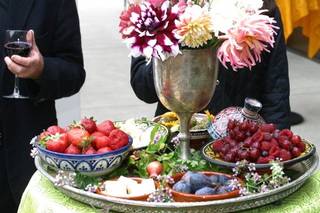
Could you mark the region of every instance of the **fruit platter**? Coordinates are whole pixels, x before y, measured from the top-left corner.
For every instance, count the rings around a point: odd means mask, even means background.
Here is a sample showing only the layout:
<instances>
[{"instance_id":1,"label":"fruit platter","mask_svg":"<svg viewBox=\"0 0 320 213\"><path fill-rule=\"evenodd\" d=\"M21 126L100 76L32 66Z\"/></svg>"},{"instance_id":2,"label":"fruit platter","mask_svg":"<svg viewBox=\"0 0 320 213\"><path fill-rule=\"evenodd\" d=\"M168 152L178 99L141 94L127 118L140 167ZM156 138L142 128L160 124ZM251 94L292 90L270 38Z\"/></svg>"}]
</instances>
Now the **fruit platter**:
<instances>
[{"instance_id":1,"label":"fruit platter","mask_svg":"<svg viewBox=\"0 0 320 213\"><path fill-rule=\"evenodd\" d=\"M219 212L231 212L253 208L271 203L286 197L301 187L317 168L319 159L315 150L315 146L289 130L277 130L273 124L255 124L247 121L241 122L230 120L228 124L228 135L215 141L210 141L200 150L191 150L191 158L187 160L180 159L180 148L178 138L168 138L168 130L165 126L146 119L131 119L119 122L108 119L98 123L92 118L84 118L78 122L74 122L67 127L53 126L49 127L32 140L32 154L35 158L35 164L38 170L56 186L61 192L77 200L102 209L110 209L120 212L212 212L212 209ZM134 140L138 141L139 146L133 147Z\"/></svg>"}]
</instances>

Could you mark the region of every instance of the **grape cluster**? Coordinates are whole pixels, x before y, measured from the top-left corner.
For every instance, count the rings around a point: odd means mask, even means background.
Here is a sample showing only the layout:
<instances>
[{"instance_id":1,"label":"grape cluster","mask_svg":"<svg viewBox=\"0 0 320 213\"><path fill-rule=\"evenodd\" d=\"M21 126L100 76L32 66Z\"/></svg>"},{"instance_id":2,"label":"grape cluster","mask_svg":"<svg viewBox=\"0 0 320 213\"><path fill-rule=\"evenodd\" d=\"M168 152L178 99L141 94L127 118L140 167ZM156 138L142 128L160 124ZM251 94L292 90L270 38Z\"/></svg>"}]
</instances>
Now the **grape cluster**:
<instances>
[{"instance_id":1,"label":"grape cluster","mask_svg":"<svg viewBox=\"0 0 320 213\"><path fill-rule=\"evenodd\" d=\"M219 154L219 157L225 161L230 162L235 162L243 160L262 164L264 163L268 163L273 160L278 159L282 161L286 161L299 156L305 151L305 143L303 143L300 136L293 134L291 130L287 129L282 130L276 129L275 124L264 124L258 125L257 123L250 121L239 122L231 119L228 123L227 129L228 135L216 141L212 144L212 149Z\"/></svg>"}]
</instances>

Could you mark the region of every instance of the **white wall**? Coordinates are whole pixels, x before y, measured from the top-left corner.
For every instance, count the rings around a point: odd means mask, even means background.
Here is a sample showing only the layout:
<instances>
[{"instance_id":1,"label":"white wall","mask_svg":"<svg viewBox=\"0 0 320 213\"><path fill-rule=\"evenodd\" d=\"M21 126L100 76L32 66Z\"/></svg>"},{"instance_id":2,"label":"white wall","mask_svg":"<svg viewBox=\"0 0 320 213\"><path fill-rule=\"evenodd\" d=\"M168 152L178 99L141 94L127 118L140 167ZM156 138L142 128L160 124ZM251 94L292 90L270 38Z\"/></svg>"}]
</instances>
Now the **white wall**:
<instances>
[{"instance_id":1,"label":"white wall","mask_svg":"<svg viewBox=\"0 0 320 213\"><path fill-rule=\"evenodd\" d=\"M72 123L72 121L76 121L80 120L80 97L79 93L77 94L67 98L60 99L56 101L56 107L57 111L58 123L60 126L65 127Z\"/></svg>"},{"instance_id":2,"label":"white wall","mask_svg":"<svg viewBox=\"0 0 320 213\"><path fill-rule=\"evenodd\" d=\"M59 125L64 127L70 124L74 120L78 121L79 119L80 121L80 97L79 93L70 97L61 99L56 101L56 108L57 112L58 122ZM76 4L77 2L77 0L76 0Z\"/></svg>"}]
</instances>

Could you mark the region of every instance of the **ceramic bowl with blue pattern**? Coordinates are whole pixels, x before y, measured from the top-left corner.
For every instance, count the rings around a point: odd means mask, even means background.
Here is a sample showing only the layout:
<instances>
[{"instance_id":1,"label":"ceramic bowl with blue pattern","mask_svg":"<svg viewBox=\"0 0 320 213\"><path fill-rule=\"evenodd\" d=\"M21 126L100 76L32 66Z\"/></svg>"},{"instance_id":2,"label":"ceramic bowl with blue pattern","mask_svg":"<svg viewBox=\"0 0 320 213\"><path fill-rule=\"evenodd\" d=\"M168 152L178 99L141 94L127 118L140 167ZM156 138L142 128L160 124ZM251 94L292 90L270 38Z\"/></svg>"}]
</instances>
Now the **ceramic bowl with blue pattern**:
<instances>
[{"instance_id":1,"label":"ceramic bowl with blue pattern","mask_svg":"<svg viewBox=\"0 0 320 213\"><path fill-rule=\"evenodd\" d=\"M129 141L127 145L117 150L100 154L79 155L73 154L67 154L55 152L46 149L37 144L36 146L38 150L38 154L42 160L46 162L50 167L56 170L75 171L79 172L86 175L93 176L100 176L105 175L111 172L115 169L119 167L125 158L127 157L133 142L132 138L129 135Z\"/></svg>"}]
</instances>

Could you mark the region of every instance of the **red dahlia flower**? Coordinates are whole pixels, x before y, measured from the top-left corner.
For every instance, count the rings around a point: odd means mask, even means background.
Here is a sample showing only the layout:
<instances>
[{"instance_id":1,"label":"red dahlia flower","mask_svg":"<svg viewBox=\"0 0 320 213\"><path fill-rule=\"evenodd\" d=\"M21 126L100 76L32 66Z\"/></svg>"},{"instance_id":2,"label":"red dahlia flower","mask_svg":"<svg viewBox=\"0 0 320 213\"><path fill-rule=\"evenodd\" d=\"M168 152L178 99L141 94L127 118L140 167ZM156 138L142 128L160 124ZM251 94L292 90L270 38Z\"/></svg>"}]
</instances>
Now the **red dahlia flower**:
<instances>
[{"instance_id":1,"label":"red dahlia flower","mask_svg":"<svg viewBox=\"0 0 320 213\"><path fill-rule=\"evenodd\" d=\"M164 1L158 8L148 2L144 2L139 5L133 5L121 14L120 19L121 20L119 26L122 37L131 50L130 56L137 57L142 55L149 59L153 57L159 58L163 60L170 56L176 56L179 52L178 40L173 32L176 28L175 21L178 15L178 7L170 7L170 1Z\"/></svg>"}]
</instances>

